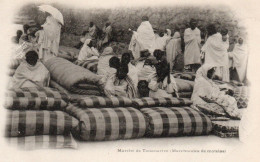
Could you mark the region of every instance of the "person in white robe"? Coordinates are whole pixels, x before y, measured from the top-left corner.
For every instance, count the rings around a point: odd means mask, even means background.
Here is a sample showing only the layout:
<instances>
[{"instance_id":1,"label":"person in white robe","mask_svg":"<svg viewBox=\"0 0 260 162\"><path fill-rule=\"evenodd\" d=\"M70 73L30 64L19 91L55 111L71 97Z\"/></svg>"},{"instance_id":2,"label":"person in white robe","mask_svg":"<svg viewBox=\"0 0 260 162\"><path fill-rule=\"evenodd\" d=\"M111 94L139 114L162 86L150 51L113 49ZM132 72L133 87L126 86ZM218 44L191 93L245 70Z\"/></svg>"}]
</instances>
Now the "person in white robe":
<instances>
[{"instance_id":1,"label":"person in white robe","mask_svg":"<svg viewBox=\"0 0 260 162\"><path fill-rule=\"evenodd\" d=\"M50 15L46 18L46 22L42 25L43 29L43 33L42 34L43 40L40 45L42 46L40 48L42 49L39 54L39 58L45 60L43 61L47 61L48 59L58 55L58 54L60 39L61 25L58 20L57 20L51 15ZM47 12L46 14L48 14Z\"/></svg>"},{"instance_id":2,"label":"person in white robe","mask_svg":"<svg viewBox=\"0 0 260 162\"><path fill-rule=\"evenodd\" d=\"M173 67L175 63L175 59L178 55L182 53L181 44L181 37L179 32L175 32L173 38L170 39L168 44L166 46L166 51L167 61L170 65L170 71L174 70L173 69Z\"/></svg>"},{"instance_id":3,"label":"person in white robe","mask_svg":"<svg viewBox=\"0 0 260 162\"><path fill-rule=\"evenodd\" d=\"M9 90L11 88L15 88L34 87L48 87L49 85L50 78L50 74L46 67L38 60L38 56L37 52L33 51L28 51L25 56L25 60L22 62L16 70L14 75L11 81L8 86Z\"/></svg>"},{"instance_id":4,"label":"person in white robe","mask_svg":"<svg viewBox=\"0 0 260 162\"><path fill-rule=\"evenodd\" d=\"M81 49L79 53L78 60L81 61L85 61L98 59L99 55L99 54L98 50L94 47L94 43L91 39L87 39Z\"/></svg>"},{"instance_id":5,"label":"person in white robe","mask_svg":"<svg viewBox=\"0 0 260 162\"><path fill-rule=\"evenodd\" d=\"M223 81L229 82L229 63L227 50L229 46L228 40L224 41L223 42L222 36L220 33L216 33L216 31L215 26L211 24L208 27L208 33L209 32L213 34L209 36L205 44L203 45L202 50L205 54L205 64L208 64L217 67L215 76L218 76L219 79ZM211 31L209 31L209 30L213 30Z\"/></svg>"},{"instance_id":6,"label":"person in white robe","mask_svg":"<svg viewBox=\"0 0 260 162\"><path fill-rule=\"evenodd\" d=\"M229 53L229 55L232 60L232 67L234 70L235 68L238 75L239 82L245 82L246 78L247 66L248 58L247 47L244 43L242 38L240 38L239 37L237 45L236 43L235 46L232 52Z\"/></svg>"},{"instance_id":7,"label":"person in white robe","mask_svg":"<svg viewBox=\"0 0 260 162\"><path fill-rule=\"evenodd\" d=\"M207 102L202 98L206 98L222 106L227 114L232 117L241 119L241 115L239 111L237 106L237 102L235 98L229 95L225 91L221 91L220 88L224 88L219 85L216 85L212 80L213 75L214 77L215 69L217 69L213 66L208 64L204 64L197 70L196 74L195 85L194 83L193 93L191 99L193 103L194 106L207 104L209 102Z\"/></svg>"},{"instance_id":8,"label":"person in white robe","mask_svg":"<svg viewBox=\"0 0 260 162\"><path fill-rule=\"evenodd\" d=\"M200 50L201 44L200 46L201 41L201 37L200 30L196 27L197 23L196 20L192 19L190 21L190 28L187 28L184 32L185 51L184 54L184 64L186 68L186 69L191 67L192 71L196 71L199 67L201 63L200 56Z\"/></svg>"},{"instance_id":9,"label":"person in white robe","mask_svg":"<svg viewBox=\"0 0 260 162\"><path fill-rule=\"evenodd\" d=\"M103 75L103 76L107 75L107 74L110 70L109 61L114 55L112 47L107 47L102 51L104 52L100 55L97 67L97 74L99 75Z\"/></svg>"},{"instance_id":10,"label":"person in white robe","mask_svg":"<svg viewBox=\"0 0 260 162\"><path fill-rule=\"evenodd\" d=\"M142 22L138 28L136 32L134 31L132 36L131 41L129 45L129 50L131 50L135 59L138 59L140 56L140 51L147 49L148 49L150 53L153 53L154 49L155 39L155 35L152 26L149 21L148 17L146 16L145 15L142 19Z\"/></svg>"}]
</instances>

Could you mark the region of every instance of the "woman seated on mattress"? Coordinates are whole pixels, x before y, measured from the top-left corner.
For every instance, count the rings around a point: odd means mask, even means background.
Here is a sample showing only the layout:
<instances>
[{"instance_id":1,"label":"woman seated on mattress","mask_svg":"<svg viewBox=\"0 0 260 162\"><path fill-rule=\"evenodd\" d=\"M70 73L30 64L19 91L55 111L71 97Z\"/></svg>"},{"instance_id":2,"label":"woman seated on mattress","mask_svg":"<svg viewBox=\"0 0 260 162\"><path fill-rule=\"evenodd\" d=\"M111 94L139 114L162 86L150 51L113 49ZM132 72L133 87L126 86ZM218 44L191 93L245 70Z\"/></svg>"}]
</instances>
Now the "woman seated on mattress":
<instances>
[{"instance_id":1,"label":"woman seated on mattress","mask_svg":"<svg viewBox=\"0 0 260 162\"><path fill-rule=\"evenodd\" d=\"M79 53L78 60L81 61L93 60L98 59L99 55L99 53L97 49L94 47L96 46L94 41L90 39L87 39L81 49Z\"/></svg>"},{"instance_id":2,"label":"woman seated on mattress","mask_svg":"<svg viewBox=\"0 0 260 162\"><path fill-rule=\"evenodd\" d=\"M124 52L121 58L121 65L123 66L127 66L128 68L128 75L131 79L132 80L136 90L137 87L138 81L138 70L135 65L133 65L131 61L133 61L134 57L133 57L132 53L128 52L125 53Z\"/></svg>"},{"instance_id":3,"label":"woman seated on mattress","mask_svg":"<svg viewBox=\"0 0 260 162\"><path fill-rule=\"evenodd\" d=\"M128 75L128 66L124 65L121 65L117 70L117 72L109 77L105 85L104 91L107 97L120 96L122 97L135 98L137 97L137 93L134 85L132 80Z\"/></svg>"},{"instance_id":4,"label":"woman seated on mattress","mask_svg":"<svg viewBox=\"0 0 260 162\"><path fill-rule=\"evenodd\" d=\"M215 68L210 65L205 64L201 67L200 67L196 73L196 77L193 92L191 99L193 102L193 106L199 105L203 105L209 103L205 101L208 101L216 103L222 107L223 107L226 112L229 116L237 118L241 118L241 114L239 113L237 105L237 101L235 99L232 95L233 92L229 90L227 91L221 91L222 87L218 85L215 84L212 80L213 77L215 72Z\"/></svg>"},{"instance_id":5,"label":"woman seated on mattress","mask_svg":"<svg viewBox=\"0 0 260 162\"><path fill-rule=\"evenodd\" d=\"M17 69L12 79L13 79L9 88L14 88L33 87L48 87L50 78L50 74L46 67L38 60L38 54L34 51L30 51L25 54L25 61L22 62Z\"/></svg>"},{"instance_id":6,"label":"woman seated on mattress","mask_svg":"<svg viewBox=\"0 0 260 162\"><path fill-rule=\"evenodd\" d=\"M106 83L107 79L114 74L116 74L117 70L118 68L119 70L120 64L120 59L118 57L114 56L110 58L109 61L109 65L106 69L106 73L101 76L103 76L102 79L102 83Z\"/></svg>"}]
</instances>

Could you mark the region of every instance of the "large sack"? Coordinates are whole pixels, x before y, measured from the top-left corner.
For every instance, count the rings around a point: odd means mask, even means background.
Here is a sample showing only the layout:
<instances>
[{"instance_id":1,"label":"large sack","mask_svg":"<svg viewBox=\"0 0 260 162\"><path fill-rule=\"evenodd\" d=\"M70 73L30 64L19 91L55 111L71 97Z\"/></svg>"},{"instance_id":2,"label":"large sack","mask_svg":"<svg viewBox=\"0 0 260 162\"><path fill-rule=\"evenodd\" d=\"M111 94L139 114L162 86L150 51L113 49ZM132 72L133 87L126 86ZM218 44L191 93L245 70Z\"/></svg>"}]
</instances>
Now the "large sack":
<instances>
[{"instance_id":1,"label":"large sack","mask_svg":"<svg viewBox=\"0 0 260 162\"><path fill-rule=\"evenodd\" d=\"M76 65L62 58L56 57L49 59L45 64L45 65L50 72L51 76L52 79L65 88L69 90L81 83L95 84L96 85L100 83L101 78L102 77L97 75L82 67Z\"/></svg>"},{"instance_id":2,"label":"large sack","mask_svg":"<svg viewBox=\"0 0 260 162\"><path fill-rule=\"evenodd\" d=\"M5 132L7 137L19 137L23 136L42 135L59 135L68 134L72 131L77 128L78 124L78 120L64 112L60 111L48 111L44 110L38 111L21 111L15 110L13 111L8 111L7 113L6 132Z\"/></svg>"},{"instance_id":3,"label":"large sack","mask_svg":"<svg viewBox=\"0 0 260 162\"><path fill-rule=\"evenodd\" d=\"M207 116L202 113L188 107L174 107L166 108L160 107L157 107L153 108L145 108L141 109L141 112L145 114L150 119L149 122L149 126L148 126L146 135L149 137L158 137L179 136L189 136L202 135L206 135L210 133L212 129L212 125L211 121Z\"/></svg>"},{"instance_id":4,"label":"large sack","mask_svg":"<svg viewBox=\"0 0 260 162\"><path fill-rule=\"evenodd\" d=\"M18 148L22 150L27 150L46 149L61 149L65 148L76 149L77 147L77 143L74 139L71 134L67 135L40 135L34 136L16 137L11 137L7 138L8 144L11 146Z\"/></svg>"},{"instance_id":5,"label":"large sack","mask_svg":"<svg viewBox=\"0 0 260 162\"><path fill-rule=\"evenodd\" d=\"M122 139L126 139L139 138L144 136L146 130L147 124L147 120L141 112L136 109L130 107L122 108L107 108L99 109L93 108L83 109L70 105L66 108L66 112L75 117L80 121L80 127L79 137L81 140L90 141L114 140Z\"/></svg>"},{"instance_id":6,"label":"large sack","mask_svg":"<svg viewBox=\"0 0 260 162\"><path fill-rule=\"evenodd\" d=\"M81 61L77 60L73 63L79 66L83 67L89 70L94 73L97 73L98 59L97 60L93 60Z\"/></svg>"}]
</instances>

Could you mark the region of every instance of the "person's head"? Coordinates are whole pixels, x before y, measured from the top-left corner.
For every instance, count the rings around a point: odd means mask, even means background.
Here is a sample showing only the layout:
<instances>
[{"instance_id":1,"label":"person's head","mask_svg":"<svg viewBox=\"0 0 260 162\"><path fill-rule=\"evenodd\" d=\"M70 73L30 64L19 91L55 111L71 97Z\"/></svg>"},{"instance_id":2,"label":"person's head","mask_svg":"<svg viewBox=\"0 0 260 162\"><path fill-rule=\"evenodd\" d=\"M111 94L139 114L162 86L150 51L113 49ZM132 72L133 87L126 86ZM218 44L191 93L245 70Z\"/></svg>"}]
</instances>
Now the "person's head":
<instances>
[{"instance_id":1,"label":"person's head","mask_svg":"<svg viewBox=\"0 0 260 162\"><path fill-rule=\"evenodd\" d=\"M23 29L25 34L27 34L27 32L30 27L29 25L25 24L24 26L23 24Z\"/></svg>"},{"instance_id":2,"label":"person's head","mask_svg":"<svg viewBox=\"0 0 260 162\"><path fill-rule=\"evenodd\" d=\"M25 54L26 61L29 65L34 66L35 66L38 60L38 56L37 52L34 51L30 51Z\"/></svg>"},{"instance_id":3,"label":"person's head","mask_svg":"<svg viewBox=\"0 0 260 162\"><path fill-rule=\"evenodd\" d=\"M216 28L214 24L211 24L207 26L207 30L208 36L209 36L213 35L217 33Z\"/></svg>"},{"instance_id":4,"label":"person's head","mask_svg":"<svg viewBox=\"0 0 260 162\"><path fill-rule=\"evenodd\" d=\"M191 19L190 22L190 27L193 31L197 26L197 21L195 19Z\"/></svg>"},{"instance_id":5,"label":"person's head","mask_svg":"<svg viewBox=\"0 0 260 162\"><path fill-rule=\"evenodd\" d=\"M92 22L90 22L89 25L91 27L93 27L94 23Z\"/></svg>"},{"instance_id":6,"label":"person's head","mask_svg":"<svg viewBox=\"0 0 260 162\"><path fill-rule=\"evenodd\" d=\"M112 68L118 69L120 66L120 59L118 57L114 56L110 58L109 62L109 66Z\"/></svg>"},{"instance_id":7,"label":"person's head","mask_svg":"<svg viewBox=\"0 0 260 162\"><path fill-rule=\"evenodd\" d=\"M241 46L243 43L243 39L241 37L238 39L238 42Z\"/></svg>"},{"instance_id":8,"label":"person's head","mask_svg":"<svg viewBox=\"0 0 260 162\"><path fill-rule=\"evenodd\" d=\"M146 66L153 66L153 61L152 60L148 58L148 59L145 60L144 65L144 66L148 65Z\"/></svg>"},{"instance_id":9,"label":"person's head","mask_svg":"<svg viewBox=\"0 0 260 162\"><path fill-rule=\"evenodd\" d=\"M122 65L121 63L121 66L117 69L116 76L119 80L125 79L127 77L128 71L128 66L126 65Z\"/></svg>"},{"instance_id":10,"label":"person's head","mask_svg":"<svg viewBox=\"0 0 260 162\"><path fill-rule=\"evenodd\" d=\"M149 97L149 91L148 82L145 80L141 80L138 82L138 86L137 84L138 91L140 95L140 97Z\"/></svg>"},{"instance_id":11,"label":"person's head","mask_svg":"<svg viewBox=\"0 0 260 162\"><path fill-rule=\"evenodd\" d=\"M129 52L125 52L125 54L124 52L121 58L121 63L127 65L129 64L131 60L131 56Z\"/></svg>"},{"instance_id":12,"label":"person's head","mask_svg":"<svg viewBox=\"0 0 260 162\"><path fill-rule=\"evenodd\" d=\"M158 49L155 49L153 53L153 54L157 61L158 60L159 61L161 59L162 55L162 51Z\"/></svg>"},{"instance_id":13,"label":"person's head","mask_svg":"<svg viewBox=\"0 0 260 162\"><path fill-rule=\"evenodd\" d=\"M142 19L142 21L149 21L149 20L148 16L143 16Z\"/></svg>"},{"instance_id":14,"label":"person's head","mask_svg":"<svg viewBox=\"0 0 260 162\"><path fill-rule=\"evenodd\" d=\"M147 50L142 50L140 53L140 57L149 57L151 55L149 51L150 50L145 49Z\"/></svg>"},{"instance_id":15,"label":"person's head","mask_svg":"<svg viewBox=\"0 0 260 162\"><path fill-rule=\"evenodd\" d=\"M164 36L164 32L163 31L159 31L159 36L162 37Z\"/></svg>"},{"instance_id":16,"label":"person's head","mask_svg":"<svg viewBox=\"0 0 260 162\"><path fill-rule=\"evenodd\" d=\"M212 79L214 75L215 71L215 68L214 67L210 69L207 71L207 78Z\"/></svg>"},{"instance_id":17,"label":"person's head","mask_svg":"<svg viewBox=\"0 0 260 162\"><path fill-rule=\"evenodd\" d=\"M16 30L18 31L16 33L17 37L19 37L24 33L20 30Z\"/></svg>"},{"instance_id":18,"label":"person's head","mask_svg":"<svg viewBox=\"0 0 260 162\"><path fill-rule=\"evenodd\" d=\"M222 40L225 42L226 40L227 42L228 36L228 30L226 28L222 28L224 29L221 29Z\"/></svg>"}]
</instances>

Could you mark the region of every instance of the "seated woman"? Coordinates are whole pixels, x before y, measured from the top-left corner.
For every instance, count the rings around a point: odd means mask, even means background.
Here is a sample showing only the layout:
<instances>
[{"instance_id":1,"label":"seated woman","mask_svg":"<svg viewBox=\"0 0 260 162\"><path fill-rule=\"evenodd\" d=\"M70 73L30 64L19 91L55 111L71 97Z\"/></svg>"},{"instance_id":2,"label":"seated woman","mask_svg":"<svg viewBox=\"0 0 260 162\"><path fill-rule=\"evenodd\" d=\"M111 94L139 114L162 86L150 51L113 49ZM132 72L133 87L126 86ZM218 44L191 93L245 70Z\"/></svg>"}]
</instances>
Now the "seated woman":
<instances>
[{"instance_id":1,"label":"seated woman","mask_svg":"<svg viewBox=\"0 0 260 162\"><path fill-rule=\"evenodd\" d=\"M128 74L128 67L126 66L120 66L117 70L116 74L114 74L108 78L108 79L105 85L104 91L107 97L120 96L122 97L135 98L137 97L137 93L132 80L131 79L127 74Z\"/></svg>"},{"instance_id":2,"label":"seated woman","mask_svg":"<svg viewBox=\"0 0 260 162\"><path fill-rule=\"evenodd\" d=\"M97 49L95 48L95 44L93 40L89 39L87 39L84 44L79 53L78 60L80 61L84 61L98 59L99 55L99 53Z\"/></svg>"},{"instance_id":3,"label":"seated woman","mask_svg":"<svg viewBox=\"0 0 260 162\"><path fill-rule=\"evenodd\" d=\"M150 94L154 96L155 97L171 97L175 96L179 97L178 94L178 90L177 85L174 78L172 74L170 74L170 66L169 64L165 64L163 68L161 69L156 68L157 73L157 80L151 79L152 80L148 80L149 84L149 87L151 90ZM160 74L160 76L158 76L158 74ZM159 73L160 71L162 73Z\"/></svg>"},{"instance_id":4,"label":"seated woman","mask_svg":"<svg viewBox=\"0 0 260 162\"><path fill-rule=\"evenodd\" d=\"M46 67L39 61L38 60L38 54L34 51L30 51L26 53L25 58L26 61L22 62L17 69L14 74L12 83L10 86L10 88L14 88L33 87L48 87L50 78L50 74Z\"/></svg>"},{"instance_id":5,"label":"seated woman","mask_svg":"<svg viewBox=\"0 0 260 162\"><path fill-rule=\"evenodd\" d=\"M109 60L114 56L113 49L110 47L106 47L100 57L98 62L97 69L97 74L100 75L106 75L110 67L109 66Z\"/></svg>"},{"instance_id":6,"label":"seated woman","mask_svg":"<svg viewBox=\"0 0 260 162\"><path fill-rule=\"evenodd\" d=\"M103 76L102 81L102 83L106 83L107 79L111 76L116 73L117 69L119 69L120 65L120 59L118 57L114 56L110 58L109 61L109 65L106 70L106 72Z\"/></svg>"},{"instance_id":7,"label":"seated woman","mask_svg":"<svg viewBox=\"0 0 260 162\"><path fill-rule=\"evenodd\" d=\"M156 74L156 70L151 59L147 58L149 59L146 59L143 66L139 72L138 75L138 79L139 81L142 80L148 81L150 79L155 79L157 75Z\"/></svg>"},{"instance_id":8,"label":"seated woman","mask_svg":"<svg viewBox=\"0 0 260 162\"><path fill-rule=\"evenodd\" d=\"M229 116L237 118L241 118L241 115L238 110L237 103L234 97L228 95L230 91L220 91L221 87L217 85L212 81L212 77L213 77L215 72L215 68L210 65L202 65L204 66L200 67L196 73L195 85L194 86L193 93L191 99L193 102L193 104L196 108L196 105L201 105L206 104L208 103L201 98L206 98L211 100L223 107L226 112Z\"/></svg>"},{"instance_id":9,"label":"seated woman","mask_svg":"<svg viewBox=\"0 0 260 162\"><path fill-rule=\"evenodd\" d=\"M121 58L121 65L123 66L127 66L129 71L128 75L131 79L132 80L135 87L136 88L137 88L138 80L138 70L131 62L131 54L127 52L125 54L124 52ZM133 57L132 58L133 60Z\"/></svg>"}]
</instances>

